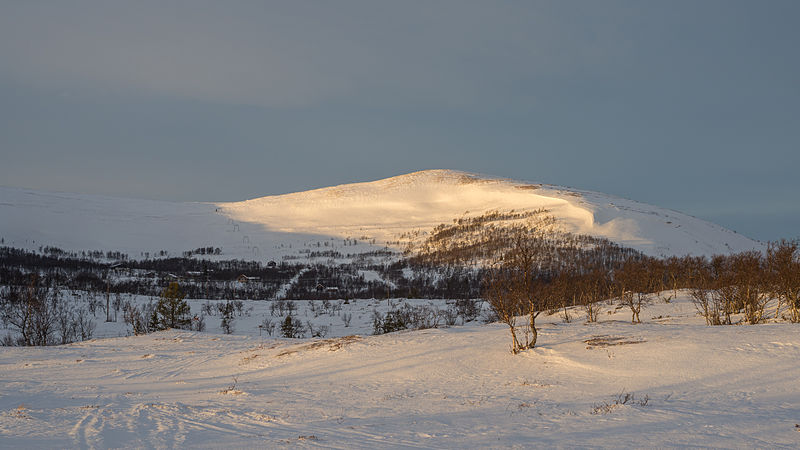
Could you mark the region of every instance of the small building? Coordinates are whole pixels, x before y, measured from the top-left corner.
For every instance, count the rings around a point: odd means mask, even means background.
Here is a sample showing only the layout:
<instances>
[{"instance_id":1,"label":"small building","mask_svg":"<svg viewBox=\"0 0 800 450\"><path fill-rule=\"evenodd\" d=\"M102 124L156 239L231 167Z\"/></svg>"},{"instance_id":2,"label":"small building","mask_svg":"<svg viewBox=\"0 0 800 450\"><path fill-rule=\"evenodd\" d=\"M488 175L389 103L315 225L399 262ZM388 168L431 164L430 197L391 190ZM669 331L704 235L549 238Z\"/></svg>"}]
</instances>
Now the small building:
<instances>
[{"instance_id":1,"label":"small building","mask_svg":"<svg viewBox=\"0 0 800 450\"><path fill-rule=\"evenodd\" d=\"M339 292L339 288L334 286L330 287L327 287L321 283L318 283L316 287L317 292L337 293Z\"/></svg>"},{"instance_id":2,"label":"small building","mask_svg":"<svg viewBox=\"0 0 800 450\"><path fill-rule=\"evenodd\" d=\"M237 281L240 283L246 283L258 281L260 280L260 277L254 277L248 276L244 274L242 274L237 277Z\"/></svg>"}]
</instances>

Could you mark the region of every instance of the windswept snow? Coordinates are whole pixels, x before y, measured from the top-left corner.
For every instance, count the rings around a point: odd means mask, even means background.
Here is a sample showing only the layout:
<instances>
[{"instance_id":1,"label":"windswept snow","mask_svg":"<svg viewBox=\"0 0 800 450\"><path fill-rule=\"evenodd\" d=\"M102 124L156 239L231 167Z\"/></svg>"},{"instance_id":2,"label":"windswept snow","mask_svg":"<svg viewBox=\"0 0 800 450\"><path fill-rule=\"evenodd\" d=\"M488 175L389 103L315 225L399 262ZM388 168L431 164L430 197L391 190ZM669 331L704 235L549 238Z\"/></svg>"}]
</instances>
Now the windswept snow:
<instances>
[{"instance_id":1,"label":"windswept snow","mask_svg":"<svg viewBox=\"0 0 800 450\"><path fill-rule=\"evenodd\" d=\"M297 254L303 247L332 240L343 253L361 253L389 247L400 251L397 241L402 234L411 231L427 232L437 225L459 218L477 216L490 211L532 211L545 207L566 231L601 237L655 256L694 254L706 255L764 248L762 244L718 226L680 213L602 194L571 189L488 177L450 170L429 170L366 183L358 183L231 203L177 203L34 191L0 187L0 235L7 245L30 248L49 245L71 250L119 250L138 258L142 252L168 251L173 255L199 247L221 247L226 258L274 259ZM357 245L340 248L343 239L357 240Z\"/></svg>"},{"instance_id":2,"label":"windswept snow","mask_svg":"<svg viewBox=\"0 0 800 450\"><path fill-rule=\"evenodd\" d=\"M684 293L669 303L661 301L642 312L643 324L632 325L626 308L603 313L599 324L583 324L576 310L573 323L562 324L557 315L540 317L543 323L537 348L515 356L508 351L509 335L502 325L485 325L306 341L168 331L140 337L106 339L48 348L7 348L0 352L0 447L56 447L96 448L109 447L287 448L306 447L339 448L655 447L796 448L800 440L800 392L796 385L800 375L800 338L794 324L775 323L753 326L706 327ZM635 395L627 404L617 404L623 392Z\"/></svg>"}]
</instances>

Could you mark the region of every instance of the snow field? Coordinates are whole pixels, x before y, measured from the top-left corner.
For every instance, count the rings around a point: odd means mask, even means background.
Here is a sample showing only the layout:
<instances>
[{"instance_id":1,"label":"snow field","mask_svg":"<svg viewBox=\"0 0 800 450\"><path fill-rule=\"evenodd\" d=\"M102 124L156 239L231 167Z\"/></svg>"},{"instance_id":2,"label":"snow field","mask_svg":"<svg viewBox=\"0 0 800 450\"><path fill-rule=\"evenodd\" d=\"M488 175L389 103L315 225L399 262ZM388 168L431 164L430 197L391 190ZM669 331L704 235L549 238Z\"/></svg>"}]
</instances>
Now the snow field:
<instances>
[{"instance_id":1,"label":"snow field","mask_svg":"<svg viewBox=\"0 0 800 450\"><path fill-rule=\"evenodd\" d=\"M373 334L373 315L376 311L382 318L391 309L396 309L406 305L417 307L425 306L442 311L447 309L454 301L440 300L392 298L394 299L366 299L334 300L327 301L330 306L326 309L322 300L285 300L293 303L297 309L292 315L306 326L310 321L314 329L328 327L323 337L340 337L355 334ZM281 314L278 310L272 311L273 307L277 302L270 300L242 300L242 313L234 312L233 334L258 337L280 337L280 324L288 314L287 310ZM122 309L115 314L112 305L112 322L105 322L105 313L103 309L98 309L94 316L97 328L94 334L95 338L125 337L131 334L131 327L124 322ZM214 315L204 315L207 333L224 334L220 326L221 316L216 310L216 305L226 304L224 300L186 299L193 316L203 316L203 305L207 303L213 305ZM120 299L136 305L142 305L159 301L156 297L120 294ZM265 318L276 324L272 336L264 329L259 329ZM482 311L488 311L488 305L481 301L477 301ZM349 324L345 322L345 315L350 316ZM307 330L304 337L311 337ZM457 324L461 325L463 321L459 318ZM106 302L102 297L103 308ZM0 333L6 332L0 327ZM84 294L80 299L87 299ZM81 301L77 300L79 306Z\"/></svg>"},{"instance_id":2,"label":"snow field","mask_svg":"<svg viewBox=\"0 0 800 450\"><path fill-rule=\"evenodd\" d=\"M0 357L0 447L101 447L300 448L649 447L797 448L800 436L794 425L800 422L800 336L794 323L768 323L763 325L706 327L683 291L668 303L660 299L641 311L643 324L631 325L629 310L606 305L597 324L585 324L580 310L573 310L573 322L564 324L558 314L540 316L539 347L516 356L509 353L509 332L500 324L458 327L316 340L291 340L260 337L249 331L244 335L167 331L144 336L103 339L49 348L3 348ZM614 404L623 392L634 394L635 402Z\"/></svg>"}]
</instances>

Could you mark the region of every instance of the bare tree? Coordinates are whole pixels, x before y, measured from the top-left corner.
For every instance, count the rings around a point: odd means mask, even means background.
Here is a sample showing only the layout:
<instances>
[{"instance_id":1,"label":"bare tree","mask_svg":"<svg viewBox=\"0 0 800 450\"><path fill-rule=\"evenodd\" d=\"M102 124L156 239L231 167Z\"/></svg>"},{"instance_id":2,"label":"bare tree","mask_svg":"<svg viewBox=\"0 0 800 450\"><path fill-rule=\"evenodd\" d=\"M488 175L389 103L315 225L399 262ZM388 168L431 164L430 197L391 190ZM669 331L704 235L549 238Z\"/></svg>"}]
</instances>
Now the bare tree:
<instances>
[{"instance_id":1,"label":"bare tree","mask_svg":"<svg viewBox=\"0 0 800 450\"><path fill-rule=\"evenodd\" d=\"M488 271L484 281L484 296L492 309L497 315L500 321L508 326L512 340L512 353L516 354L527 348L527 342L521 343L518 338L517 333L517 317L522 313L519 299L513 294L513 277L509 272L501 268L496 268Z\"/></svg>"},{"instance_id":2,"label":"bare tree","mask_svg":"<svg viewBox=\"0 0 800 450\"><path fill-rule=\"evenodd\" d=\"M538 331L535 320L545 308L546 296L537 275L538 264L541 256L537 240L529 238L527 230L520 228L514 234L512 247L488 273L484 283L484 295L492 308L503 323L508 324L512 339L512 353L535 347L538 337ZM517 327L517 316L527 314L527 323L521 327Z\"/></svg>"},{"instance_id":3,"label":"bare tree","mask_svg":"<svg viewBox=\"0 0 800 450\"><path fill-rule=\"evenodd\" d=\"M735 285L737 304L741 306L744 311L745 320L752 325L762 322L766 305L769 299L768 295L769 291L763 257L760 252L753 251L740 253L732 256L733 281Z\"/></svg>"},{"instance_id":4,"label":"bare tree","mask_svg":"<svg viewBox=\"0 0 800 450\"><path fill-rule=\"evenodd\" d=\"M264 317L260 326L264 331L266 331L269 336L272 336L274 332L276 325L276 323L269 317Z\"/></svg>"},{"instance_id":5,"label":"bare tree","mask_svg":"<svg viewBox=\"0 0 800 450\"><path fill-rule=\"evenodd\" d=\"M602 308L601 301L608 295L609 289L609 282L607 274L600 269L596 269L583 277L578 277L575 282L578 292L587 314L587 322L592 323L597 322L599 314Z\"/></svg>"},{"instance_id":6,"label":"bare tree","mask_svg":"<svg viewBox=\"0 0 800 450\"><path fill-rule=\"evenodd\" d=\"M526 230L520 228L514 236L515 244L512 248L504 257L504 264L512 277L512 295L517 297L523 308L527 310L528 319L527 330L530 334L530 338L525 348L534 348L538 338L538 332L535 321L538 316L545 307L546 296L540 287L541 283L536 272L538 267L538 262L541 258L541 248L538 240L530 239Z\"/></svg>"},{"instance_id":7,"label":"bare tree","mask_svg":"<svg viewBox=\"0 0 800 450\"><path fill-rule=\"evenodd\" d=\"M723 308L720 296L714 290L698 287L691 290L692 301L699 312L704 316L707 325L722 325L723 321L722 318Z\"/></svg>"},{"instance_id":8,"label":"bare tree","mask_svg":"<svg viewBox=\"0 0 800 450\"><path fill-rule=\"evenodd\" d=\"M27 346L42 346L69 343L79 339L89 339L94 331L94 324L88 317L88 312L83 309L74 309L65 301L59 288L55 286L40 285L40 281L38 275L33 275L27 288L20 289L15 287L9 289L0 300L0 316L5 324L18 332L19 336L16 340L10 339L10 343Z\"/></svg>"},{"instance_id":9,"label":"bare tree","mask_svg":"<svg viewBox=\"0 0 800 450\"><path fill-rule=\"evenodd\" d=\"M614 286L619 295L622 304L628 306L632 314L632 323L641 323L640 317L640 313L647 300L647 292L651 290L652 282L654 278L653 274L643 262L630 259L623 264L623 267L614 273Z\"/></svg>"},{"instance_id":10,"label":"bare tree","mask_svg":"<svg viewBox=\"0 0 800 450\"><path fill-rule=\"evenodd\" d=\"M778 318L782 303L787 306L789 313L788 319L794 323L800 322L800 244L798 240L790 241L782 240L782 241L770 243L767 252L767 264L772 294L779 300L774 316Z\"/></svg>"}]
</instances>

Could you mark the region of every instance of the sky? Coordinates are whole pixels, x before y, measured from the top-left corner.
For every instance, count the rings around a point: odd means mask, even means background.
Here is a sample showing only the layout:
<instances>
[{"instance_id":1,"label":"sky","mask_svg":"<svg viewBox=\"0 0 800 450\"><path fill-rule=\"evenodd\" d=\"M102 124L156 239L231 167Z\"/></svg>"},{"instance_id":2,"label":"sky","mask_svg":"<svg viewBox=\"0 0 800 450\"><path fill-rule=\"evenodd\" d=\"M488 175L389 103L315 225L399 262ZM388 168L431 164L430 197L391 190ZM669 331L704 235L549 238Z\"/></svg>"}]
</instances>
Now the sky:
<instances>
[{"instance_id":1,"label":"sky","mask_svg":"<svg viewBox=\"0 0 800 450\"><path fill-rule=\"evenodd\" d=\"M436 1L139 1L133 2L0 0L0 185L49 190L178 201L232 201L353 182L373 180L424 169L447 168L603 192L685 212L761 240L800 237L800 57L800 1L742 1Z\"/></svg>"}]
</instances>

